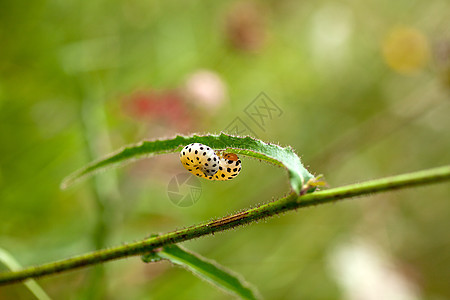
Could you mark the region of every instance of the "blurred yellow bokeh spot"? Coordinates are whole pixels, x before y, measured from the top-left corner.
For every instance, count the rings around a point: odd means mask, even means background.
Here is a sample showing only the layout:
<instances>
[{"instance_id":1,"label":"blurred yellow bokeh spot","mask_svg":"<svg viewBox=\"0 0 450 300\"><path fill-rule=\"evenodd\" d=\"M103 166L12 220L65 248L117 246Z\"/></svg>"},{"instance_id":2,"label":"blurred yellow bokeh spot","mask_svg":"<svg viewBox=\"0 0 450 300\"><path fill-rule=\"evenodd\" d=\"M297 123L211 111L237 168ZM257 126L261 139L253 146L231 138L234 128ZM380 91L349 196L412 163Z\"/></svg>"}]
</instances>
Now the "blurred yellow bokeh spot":
<instances>
[{"instance_id":1,"label":"blurred yellow bokeh spot","mask_svg":"<svg viewBox=\"0 0 450 300\"><path fill-rule=\"evenodd\" d=\"M409 27L395 27L388 32L382 44L382 50L384 59L388 66L399 73L408 74L414 73L422 69L425 65L429 57L429 47L427 39L419 30Z\"/></svg>"}]
</instances>

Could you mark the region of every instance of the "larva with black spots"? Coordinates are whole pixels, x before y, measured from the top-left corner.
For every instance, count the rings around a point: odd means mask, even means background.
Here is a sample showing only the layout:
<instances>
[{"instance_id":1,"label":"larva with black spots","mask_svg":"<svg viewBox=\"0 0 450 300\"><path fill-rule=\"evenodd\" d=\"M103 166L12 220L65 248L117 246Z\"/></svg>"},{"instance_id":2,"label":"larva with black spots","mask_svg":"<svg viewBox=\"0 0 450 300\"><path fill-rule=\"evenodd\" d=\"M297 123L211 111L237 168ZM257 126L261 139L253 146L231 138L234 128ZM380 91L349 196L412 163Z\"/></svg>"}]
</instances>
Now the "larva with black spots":
<instances>
[{"instance_id":1,"label":"larva with black spots","mask_svg":"<svg viewBox=\"0 0 450 300\"><path fill-rule=\"evenodd\" d=\"M220 156L220 163L218 172L213 176L213 179L209 178L208 179L212 180L216 180L223 181L230 180L234 178L240 173L241 169L241 162L237 155L233 153L225 153L221 155Z\"/></svg>"},{"instance_id":2,"label":"larva with black spots","mask_svg":"<svg viewBox=\"0 0 450 300\"><path fill-rule=\"evenodd\" d=\"M219 162L220 158L216 154L214 150L209 147L199 143L194 143L186 146L181 150L180 157L181 162L186 169L193 174L199 177L203 177L212 176L216 174L219 169Z\"/></svg>"},{"instance_id":3,"label":"larva with black spots","mask_svg":"<svg viewBox=\"0 0 450 300\"><path fill-rule=\"evenodd\" d=\"M182 164L188 171L197 176L203 178L214 181L223 181L230 180L236 177L241 170L241 162L236 154L230 153L218 154L211 148L199 143L195 143L185 146L180 153L180 159Z\"/></svg>"}]
</instances>

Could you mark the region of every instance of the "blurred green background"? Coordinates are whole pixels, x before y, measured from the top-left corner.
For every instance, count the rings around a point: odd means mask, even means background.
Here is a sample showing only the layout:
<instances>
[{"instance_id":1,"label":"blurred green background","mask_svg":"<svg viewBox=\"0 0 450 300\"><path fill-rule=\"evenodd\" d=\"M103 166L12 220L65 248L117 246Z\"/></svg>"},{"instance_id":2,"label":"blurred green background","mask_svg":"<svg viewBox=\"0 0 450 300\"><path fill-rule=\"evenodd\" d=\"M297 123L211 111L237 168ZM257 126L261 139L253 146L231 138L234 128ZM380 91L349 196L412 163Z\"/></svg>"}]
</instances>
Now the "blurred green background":
<instances>
[{"instance_id":1,"label":"blurred green background","mask_svg":"<svg viewBox=\"0 0 450 300\"><path fill-rule=\"evenodd\" d=\"M330 187L448 164L450 157L450 2L446 0L416 1L244 1L78 1L0 1L0 246L13 254L22 265L39 264L130 241L215 218L283 196L289 189L285 171L244 157L242 172L235 180L221 183L202 181L202 197L195 205L185 208L176 207L167 197L167 184L173 176L185 172L176 154L145 160L103 173L64 191L58 187L64 177L86 163L128 143L181 134L220 132L238 117L262 140L293 146L313 174L324 174ZM307 209L210 237L187 242L182 245L240 273L268 299L450 299L449 184L440 184ZM228 299L227 295L182 269L165 262L145 265L136 257L37 280L52 298L63 299ZM283 112L265 119L265 125L259 128L243 110L263 91ZM21 284L0 288L0 299L28 299L33 297Z\"/></svg>"}]
</instances>

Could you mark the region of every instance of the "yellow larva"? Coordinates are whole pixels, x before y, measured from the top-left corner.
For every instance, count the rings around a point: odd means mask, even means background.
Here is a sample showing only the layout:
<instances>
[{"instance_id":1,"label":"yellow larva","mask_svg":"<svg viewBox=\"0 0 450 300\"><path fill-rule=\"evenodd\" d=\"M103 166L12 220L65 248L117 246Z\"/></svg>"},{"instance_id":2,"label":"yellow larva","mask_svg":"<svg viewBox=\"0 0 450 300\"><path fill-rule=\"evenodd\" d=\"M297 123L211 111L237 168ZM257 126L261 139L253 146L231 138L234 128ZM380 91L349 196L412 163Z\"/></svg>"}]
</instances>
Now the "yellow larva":
<instances>
[{"instance_id":1,"label":"yellow larva","mask_svg":"<svg viewBox=\"0 0 450 300\"><path fill-rule=\"evenodd\" d=\"M209 180L222 181L230 180L236 177L239 173L241 169L241 162L236 154L230 153L217 155L215 151L209 147L199 143L194 143L186 146L181 150L180 157L181 162L186 169L193 174L199 177L204 178Z\"/></svg>"}]
</instances>

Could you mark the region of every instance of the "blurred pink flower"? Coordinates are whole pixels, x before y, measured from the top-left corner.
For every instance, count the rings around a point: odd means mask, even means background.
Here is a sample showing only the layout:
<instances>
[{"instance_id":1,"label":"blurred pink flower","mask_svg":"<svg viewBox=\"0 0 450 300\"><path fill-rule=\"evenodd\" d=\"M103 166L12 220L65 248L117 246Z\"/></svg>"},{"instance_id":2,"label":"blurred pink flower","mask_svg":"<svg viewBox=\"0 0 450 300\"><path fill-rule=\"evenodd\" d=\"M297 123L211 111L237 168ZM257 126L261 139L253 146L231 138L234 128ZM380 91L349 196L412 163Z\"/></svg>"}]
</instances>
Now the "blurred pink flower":
<instances>
[{"instance_id":1,"label":"blurred pink flower","mask_svg":"<svg viewBox=\"0 0 450 300\"><path fill-rule=\"evenodd\" d=\"M154 91L142 91L132 94L129 98L125 100L124 108L127 113L138 120L145 121L152 121L163 122L166 124L179 130L182 129L191 128L192 120L190 116L189 109L179 94L175 91L168 90L170 91L162 91L158 92Z\"/></svg>"},{"instance_id":2,"label":"blurred pink flower","mask_svg":"<svg viewBox=\"0 0 450 300\"><path fill-rule=\"evenodd\" d=\"M196 106L199 106L211 112L214 112L223 105L226 100L226 86L225 84L218 74L207 70L199 70L190 75L186 80L185 89L186 96L189 101Z\"/></svg>"}]
</instances>

